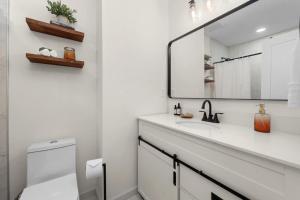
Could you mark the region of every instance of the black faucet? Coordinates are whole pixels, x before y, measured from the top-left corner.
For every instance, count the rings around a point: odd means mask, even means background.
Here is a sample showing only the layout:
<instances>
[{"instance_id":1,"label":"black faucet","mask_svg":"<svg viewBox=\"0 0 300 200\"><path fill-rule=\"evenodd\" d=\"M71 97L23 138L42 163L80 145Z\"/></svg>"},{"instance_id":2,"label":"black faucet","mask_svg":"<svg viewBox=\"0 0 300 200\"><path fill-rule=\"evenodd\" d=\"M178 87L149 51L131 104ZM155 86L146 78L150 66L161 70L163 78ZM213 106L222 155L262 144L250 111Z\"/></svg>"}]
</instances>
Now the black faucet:
<instances>
[{"instance_id":1,"label":"black faucet","mask_svg":"<svg viewBox=\"0 0 300 200\"><path fill-rule=\"evenodd\" d=\"M212 109L212 105L210 101L211 100L205 100L203 103L201 108L204 109L198 112L202 112L204 113L203 116L202 121L210 122L215 123L220 123L219 118L218 120L218 115L220 114L224 114L222 113L215 113L213 116ZM207 117L207 115L205 111L204 111L206 104L207 102L209 106L209 113Z\"/></svg>"}]
</instances>

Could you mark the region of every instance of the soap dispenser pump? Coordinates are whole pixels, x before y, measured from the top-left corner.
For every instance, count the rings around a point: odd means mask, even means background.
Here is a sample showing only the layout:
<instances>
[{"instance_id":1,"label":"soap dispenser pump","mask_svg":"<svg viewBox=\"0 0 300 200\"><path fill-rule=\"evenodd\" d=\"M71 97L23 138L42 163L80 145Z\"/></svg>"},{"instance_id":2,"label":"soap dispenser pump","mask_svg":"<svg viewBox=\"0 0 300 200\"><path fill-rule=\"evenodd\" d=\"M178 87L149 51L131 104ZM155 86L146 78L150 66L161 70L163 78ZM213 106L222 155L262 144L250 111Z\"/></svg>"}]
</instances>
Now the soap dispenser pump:
<instances>
[{"instance_id":1,"label":"soap dispenser pump","mask_svg":"<svg viewBox=\"0 0 300 200\"><path fill-rule=\"evenodd\" d=\"M182 112L182 108L180 103L178 103L177 108L177 115L180 116L181 116Z\"/></svg>"},{"instance_id":2,"label":"soap dispenser pump","mask_svg":"<svg viewBox=\"0 0 300 200\"><path fill-rule=\"evenodd\" d=\"M176 104L174 107L174 115L177 115L177 111L178 109Z\"/></svg>"},{"instance_id":3,"label":"soap dispenser pump","mask_svg":"<svg viewBox=\"0 0 300 200\"><path fill-rule=\"evenodd\" d=\"M265 105L263 104L259 104L259 112L255 114L254 125L255 131L261 132L264 133L270 133L271 125L271 118L269 114L266 114L265 107Z\"/></svg>"}]
</instances>

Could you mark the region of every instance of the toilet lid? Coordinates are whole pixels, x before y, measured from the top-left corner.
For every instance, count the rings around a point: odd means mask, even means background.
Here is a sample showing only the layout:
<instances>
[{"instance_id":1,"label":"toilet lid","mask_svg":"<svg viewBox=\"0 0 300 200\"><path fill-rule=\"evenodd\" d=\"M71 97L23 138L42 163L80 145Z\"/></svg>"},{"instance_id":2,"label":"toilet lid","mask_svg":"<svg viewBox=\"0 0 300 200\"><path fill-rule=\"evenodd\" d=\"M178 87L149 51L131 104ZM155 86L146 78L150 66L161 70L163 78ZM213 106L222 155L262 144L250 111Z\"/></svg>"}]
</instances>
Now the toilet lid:
<instances>
[{"instance_id":1,"label":"toilet lid","mask_svg":"<svg viewBox=\"0 0 300 200\"><path fill-rule=\"evenodd\" d=\"M45 182L39 184L33 185L25 189L22 194L20 200L42 200L40 199L47 200L78 200L78 192L76 174L74 173L62 177Z\"/></svg>"}]
</instances>

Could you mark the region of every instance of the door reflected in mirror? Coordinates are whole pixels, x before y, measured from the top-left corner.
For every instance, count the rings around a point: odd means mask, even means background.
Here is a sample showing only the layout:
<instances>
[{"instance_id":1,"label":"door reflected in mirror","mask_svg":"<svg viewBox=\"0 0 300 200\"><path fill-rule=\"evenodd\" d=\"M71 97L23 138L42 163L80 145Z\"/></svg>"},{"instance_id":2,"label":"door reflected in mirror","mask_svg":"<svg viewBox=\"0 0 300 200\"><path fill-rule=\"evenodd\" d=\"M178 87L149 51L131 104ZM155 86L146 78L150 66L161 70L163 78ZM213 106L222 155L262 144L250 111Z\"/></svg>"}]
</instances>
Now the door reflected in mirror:
<instances>
[{"instance_id":1,"label":"door reflected in mirror","mask_svg":"<svg viewBox=\"0 0 300 200\"><path fill-rule=\"evenodd\" d=\"M190 34L172 43L170 50L171 57L169 59L171 63L169 92L172 98L211 98L234 99L257 99L286 100L288 95L288 84L294 56L294 51L299 38L299 31L300 1L296 0L283 1L281 0L266 0L256 2L228 16Z\"/></svg>"}]
</instances>

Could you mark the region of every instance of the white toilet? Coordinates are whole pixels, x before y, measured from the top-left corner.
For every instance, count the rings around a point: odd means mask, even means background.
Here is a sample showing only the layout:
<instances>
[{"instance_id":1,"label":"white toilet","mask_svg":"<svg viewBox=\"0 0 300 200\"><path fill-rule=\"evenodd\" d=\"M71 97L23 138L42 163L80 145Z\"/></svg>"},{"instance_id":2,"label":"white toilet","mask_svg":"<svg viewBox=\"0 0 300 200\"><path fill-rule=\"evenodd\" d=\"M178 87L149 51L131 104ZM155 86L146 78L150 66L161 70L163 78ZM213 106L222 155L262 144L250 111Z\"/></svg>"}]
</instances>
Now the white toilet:
<instances>
[{"instance_id":1,"label":"white toilet","mask_svg":"<svg viewBox=\"0 0 300 200\"><path fill-rule=\"evenodd\" d=\"M76 173L76 143L75 139L63 139L61 140L55 140L42 143L34 144L29 147L27 151L27 188L25 188L22 194L20 199L23 200L79 200L79 196L78 191Z\"/></svg>"}]
</instances>

